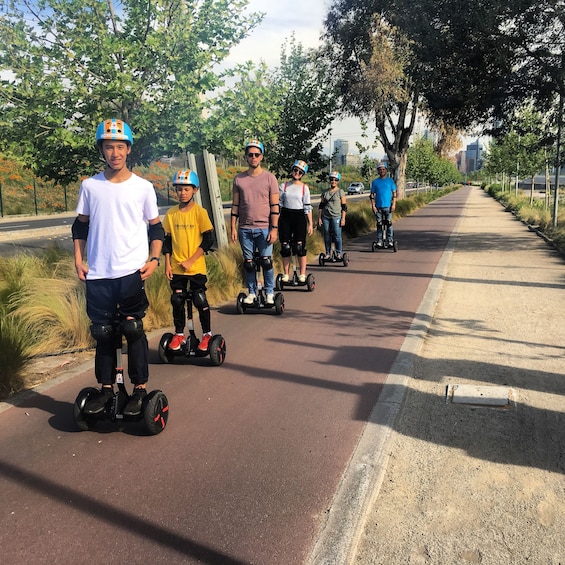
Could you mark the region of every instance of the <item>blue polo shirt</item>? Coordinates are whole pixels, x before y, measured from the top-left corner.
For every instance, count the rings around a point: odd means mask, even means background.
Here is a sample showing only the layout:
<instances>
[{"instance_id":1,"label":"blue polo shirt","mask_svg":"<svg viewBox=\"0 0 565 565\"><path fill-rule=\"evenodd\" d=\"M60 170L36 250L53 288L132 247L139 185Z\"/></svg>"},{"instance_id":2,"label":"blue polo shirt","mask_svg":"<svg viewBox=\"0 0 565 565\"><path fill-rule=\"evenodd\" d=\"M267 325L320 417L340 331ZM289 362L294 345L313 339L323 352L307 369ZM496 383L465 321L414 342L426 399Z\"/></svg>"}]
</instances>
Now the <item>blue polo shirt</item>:
<instances>
[{"instance_id":1,"label":"blue polo shirt","mask_svg":"<svg viewBox=\"0 0 565 565\"><path fill-rule=\"evenodd\" d=\"M393 193L396 193L396 186L392 178L388 176L384 178L379 177L373 180L370 190L370 193L374 195L375 204L377 208L390 208L392 204Z\"/></svg>"}]
</instances>

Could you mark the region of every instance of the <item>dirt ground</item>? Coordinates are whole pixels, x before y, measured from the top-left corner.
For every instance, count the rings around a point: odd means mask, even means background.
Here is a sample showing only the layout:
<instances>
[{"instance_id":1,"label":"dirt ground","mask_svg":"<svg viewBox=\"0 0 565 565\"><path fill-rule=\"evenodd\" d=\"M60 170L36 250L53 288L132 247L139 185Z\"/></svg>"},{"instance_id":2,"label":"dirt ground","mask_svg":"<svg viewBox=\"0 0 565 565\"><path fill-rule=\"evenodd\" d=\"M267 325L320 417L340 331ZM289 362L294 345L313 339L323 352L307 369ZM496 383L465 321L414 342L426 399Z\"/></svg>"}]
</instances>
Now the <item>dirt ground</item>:
<instances>
[{"instance_id":1,"label":"dirt ground","mask_svg":"<svg viewBox=\"0 0 565 565\"><path fill-rule=\"evenodd\" d=\"M360 564L565 564L565 384L563 355L565 344L565 262L555 251L478 188L472 191L460 226L431 327L417 361L389 446L389 460L383 483L369 511L354 562ZM479 396L477 404L456 404L446 397L447 385L476 384L484 392L492 385L502 386L511 399L507 407L486 407Z\"/></svg>"}]
</instances>

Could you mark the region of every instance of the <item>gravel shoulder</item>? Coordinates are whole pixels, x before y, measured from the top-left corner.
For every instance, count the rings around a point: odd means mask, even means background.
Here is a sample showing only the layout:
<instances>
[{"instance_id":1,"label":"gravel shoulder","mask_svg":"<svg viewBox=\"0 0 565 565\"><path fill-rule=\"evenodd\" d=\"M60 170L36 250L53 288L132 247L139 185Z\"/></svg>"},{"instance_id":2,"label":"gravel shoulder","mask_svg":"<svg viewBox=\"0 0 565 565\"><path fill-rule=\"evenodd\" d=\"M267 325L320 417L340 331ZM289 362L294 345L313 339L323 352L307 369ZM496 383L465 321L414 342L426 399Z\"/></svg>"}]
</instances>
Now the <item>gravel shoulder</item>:
<instances>
[{"instance_id":1,"label":"gravel shoulder","mask_svg":"<svg viewBox=\"0 0 565 565\"><path fill-rule=\"evenodd\" d=\"M479 188L472 189L457 235L431 325L408 382L405 397L387 448L388 463L381 486L367 514L353 563L364 564L565 564L565 385L563 356L565 345L565 272L563 259ZM472 385L479 390L477 404L455 403L445 394L450 385ZM506 407L484 406L480 394L490 392L496 384L511 398Z\"/></svg>"}]
</instances>

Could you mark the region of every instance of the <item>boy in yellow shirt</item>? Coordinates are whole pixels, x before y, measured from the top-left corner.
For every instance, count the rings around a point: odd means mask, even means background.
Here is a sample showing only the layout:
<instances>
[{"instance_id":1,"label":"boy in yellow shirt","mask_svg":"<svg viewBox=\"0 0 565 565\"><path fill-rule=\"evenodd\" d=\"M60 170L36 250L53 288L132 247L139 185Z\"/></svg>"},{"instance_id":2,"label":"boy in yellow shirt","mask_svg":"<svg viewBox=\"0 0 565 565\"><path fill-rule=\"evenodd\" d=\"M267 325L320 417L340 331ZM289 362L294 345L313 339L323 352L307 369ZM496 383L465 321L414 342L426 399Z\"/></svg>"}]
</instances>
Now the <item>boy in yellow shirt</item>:
<instances>
[{"instance_id":1,"label":"boy in yellow shirt","mask_svg":"<svg viewBox=\"0 0 565 565\"><path fill-rule=\"evenodd\" d=\"M165 258L165 273L170 282L172 292L171 301L175 333L168 346L173 351L178 351L186 341L184 334L186 319L185 303L187 296L187 287L192 293L192 302L198 310L202 333L202 338L197 349L206 352L212 335L210 310L206 295L207 272L204 254L213 246L213 226L206 210L194 201L194 196L199 188L199 180L197 174L190 170L180 170L174 176L172 183L176 191L179 203L168 210L163 221L165 236L163 251Z\"/></svg>"}]
</instances>

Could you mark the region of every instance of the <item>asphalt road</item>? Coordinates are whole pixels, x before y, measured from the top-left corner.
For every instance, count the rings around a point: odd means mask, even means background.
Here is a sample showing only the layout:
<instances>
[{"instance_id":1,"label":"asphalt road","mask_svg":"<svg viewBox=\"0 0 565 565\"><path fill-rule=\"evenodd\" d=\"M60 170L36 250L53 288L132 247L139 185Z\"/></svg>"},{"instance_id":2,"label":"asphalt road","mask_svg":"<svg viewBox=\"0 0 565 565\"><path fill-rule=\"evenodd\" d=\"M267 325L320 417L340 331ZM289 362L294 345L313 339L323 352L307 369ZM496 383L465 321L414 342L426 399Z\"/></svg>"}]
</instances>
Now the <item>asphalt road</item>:
<instances>
[{"instance_id":1,"label":"asphalt road","mask_svg":"<svg viewBox=\"0 0 565 565\"><path fill-rule=\"evenodd\" d=\"M220 367L211 367L207 359L160 365L156 351L160 334L151 336L151 388L163 389L170 401L170 420L163 434L147 437L141 424L103 425L95 432L77 432L72 419L72 406L79 389L95 383L90 366L0 412L0 545L3 561L10 563L182 563L288 565L304 563L324 523L338 485L375 404L465 202L468 189L464 188L395 223L399 252L371 252L371 235L347 244L350 266L309 266L316 279L316 291L285 289L286 310L281 317L267 311L251 311L239 316L232 302L212 312L213 331L226 337L227 361Z\"/></svg>"}]
</instances>

